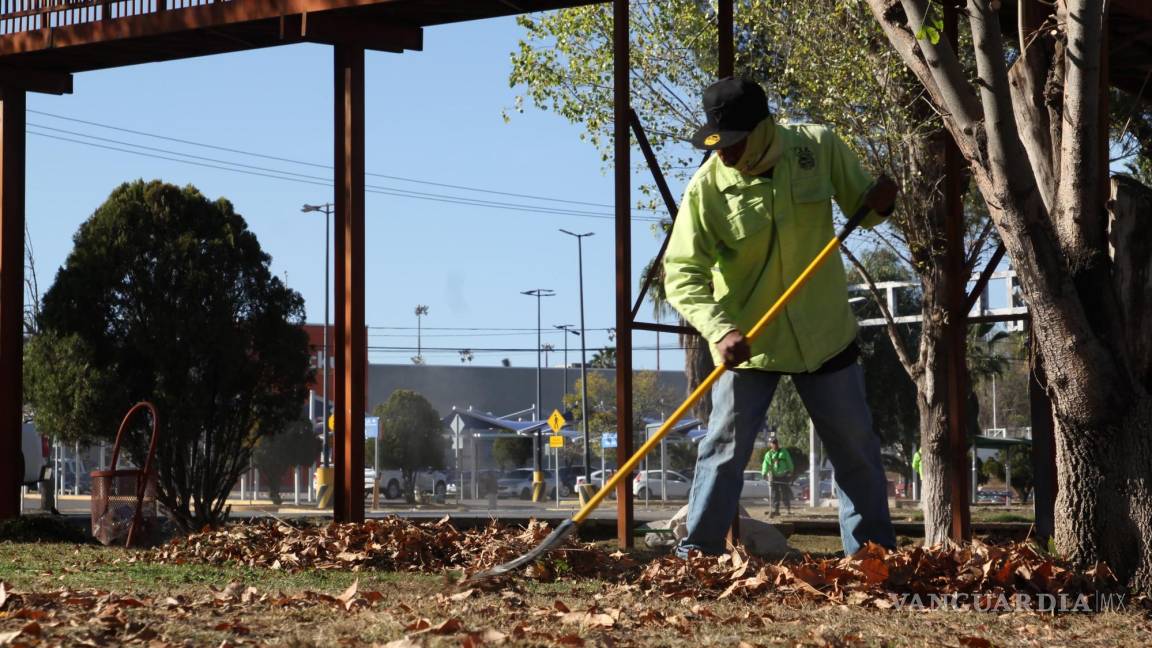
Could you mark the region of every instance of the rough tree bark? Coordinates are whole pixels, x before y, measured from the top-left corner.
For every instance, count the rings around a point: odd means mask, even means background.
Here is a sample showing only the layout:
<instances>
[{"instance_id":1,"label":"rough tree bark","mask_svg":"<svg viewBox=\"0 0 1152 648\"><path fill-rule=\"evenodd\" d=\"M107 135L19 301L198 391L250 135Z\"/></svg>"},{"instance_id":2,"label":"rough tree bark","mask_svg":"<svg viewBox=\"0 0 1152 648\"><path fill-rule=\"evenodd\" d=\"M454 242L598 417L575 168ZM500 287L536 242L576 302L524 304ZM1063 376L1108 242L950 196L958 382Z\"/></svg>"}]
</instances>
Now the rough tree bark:
<instances>
[{"instance_id":1,"label":"rough tree bark","mask_svg":"<svg viewBox=\"0 0 1152 648\"><path fill-rule=\"evenodd\" d=\"M1024 3L1035 18L1021 40L1030 44L1024 56L1014 60L1011 83L996 1L968 0L966 10L979 77L974 85L964 77L948 44L915 39L928 11L928 0L867 0L870 7L897 52L923 85L962 151L1019 276L1033 319L1038 350L1048 368L1046 389L1053 402L1059 487L1055 539L1058 550L1082 566L1105 561L1118 576L1139 590L1152 591L1152 439L1147 432L1152 426L1152 384L1130 351L1148 339L1152 323L1133 312L1132 294L1117 286L1139 284L1150 263L1148 246L1127 246L1123 257L1109 258L1107 244L1108 220L1100 184L1103 173L1098 127L1101 30L1105 21L1103 0L1061 0L1053 7L1034 2Z\"/></svg>"}]
</instances>

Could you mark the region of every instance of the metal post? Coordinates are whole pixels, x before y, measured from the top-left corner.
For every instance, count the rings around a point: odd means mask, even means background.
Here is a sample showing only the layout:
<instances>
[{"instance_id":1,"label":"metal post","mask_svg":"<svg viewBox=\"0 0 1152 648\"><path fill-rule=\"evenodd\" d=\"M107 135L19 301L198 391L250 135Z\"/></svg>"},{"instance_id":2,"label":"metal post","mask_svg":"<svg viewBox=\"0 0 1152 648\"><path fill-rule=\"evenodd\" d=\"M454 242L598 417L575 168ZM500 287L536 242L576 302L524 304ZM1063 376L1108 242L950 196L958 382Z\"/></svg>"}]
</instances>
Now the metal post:
<instances>
[{"instance_id":1,"label":"metal post","mask_svg":"<svg viewBox=\"0 0 1152 648\"><path fill-rule=\"evenodd\" d=\"M977 452L978 448L976 443L974 441L971 447L971 462L970 477L971 481L970 498L970 503L976 503L978 491L978 483Z\"/></svg>"},{"instance_id":2,"label":"metal post","mask_svg":"<svg viewBox=\"0 0 1152 648\"><path fill-rule=\"evenodd\" d=\"M295 506L300 504L300 466L293 466L293 502Z\"/></svg>"},{"instance_id":3,"label":"metal post","mask_svg":"<svg viewBox=\"0 0 1152 648\"><path fill-rule=\"evenodd\" d=\"M367 353L364 308L364 48L338 44L334 49L335 75L335 112L336 246L340 251L340 262L336 266L336 372L340 379L336 381L334 519L343 522L362 522L364 517L363 466L364 436L364 408Z\"/></svg>"},{"instance_id":4,"label":"metal post","mask_svg":"<svg viewBox=\"0 0 1152 648\"><path fill-rule=\"evenodd\" d=\"M627 0L614 0L613 7L614 190L615 217L616 317L617 349L616 384L617 422L617 466L622 466L633 453L632 422L632 352L631 281L631 209L629 113L630 103L629 66L629 4ZM630 548L634 542L631 533L633 522L633 495L630 482L626 477L617 483L617 541L622 548Z\"/></svg>"},{"instance_id":5,"label":"metal post","mask_svg":"<svg viewBox=\"0 0 1152 648\"><path fill-rule=\"evenodd\" d=\"M578 234L562 229L560 231L576 238L578 245L578 270L580 321L581 353L581 415L584 443L585 483L591 483L591 471L590 434L588 424L587 402L588 398L587 389L586 331L585 326L584 289L582 263L582 239L594 235L593 232Z\"/></svg>"},{"instance_id":6,"label":"metal post","mask_svg":"<svg viewBox=\"0 0 1152 648\"><path fill-rule=\"evenodd\" d=\"M947 211L946 230L949 318L947 326L948 354L947 382L949 415L949 465L951 476L951 500L952 516L950 537L954 542L964 543L971 537L969 504L967 500L969 488L969 476L962 465L966 449L967 414L966 355L967 301L965 292L967 274L964 263L963 209L961 179L962 156L953 138L949 136L946 143L945 160L945 202ZM943 17L946 36L954 48L957 43L957 10L954 3L943 3Z\"/></svg>"},{"instance_id":7,"label":"metal post","mask_svg":"<svg viewBox=\"0 0 1152 648\"><path fill-rule=\"evenodd\" d=\"M1055 505L1058 488L1056 469L1056 454L1054 436L1054 420L1051 402L1043 386L1045 381L1042 363L1037 359L1029 380L1030 412L1032 434L1031 457L1034 477L1033 502L1037 539L1045 546L1054 533Z\"/></svg>"},{"instance_id":8,"label":"metal post","mask_svg":"<svg viewBox=\"0 0 1152 648\"><path fill-rule=\"evenodd\" d=\"M536 400L533 408L534 420L539 421L543 419L541 407L542 393L541 376L542 318L541 314L542 310L541 298L556 295L551 289L538 289L522 291L522 294L535 297L537 302L537 343L536 348L537 354L536 377ZM532 501L537 502L543 498L543 452L542 429L538 428L534 435L534 464Z\"/></svg>"},{"instance_id":9,"label":"metal post","mask_svg":"<svg viewBox=\"0 0 1152 648\"><path fill-rule=\"evenodd\" d=\"M331 356L329 344L330 278L330 271L331 267L330 252L331 247L330 234L331 227L330 220L332 209L331 205L325 203L325 231L324 316L322 374L322 391L323 405L321 414L322 424L322 464L325 468L329 467L329 454L330 450L328 440L329 379L328 370Z\"/></svg>"},{"instance_id":10,"label":"metal post","mask_svg":"<svg viewBox=\"0 0 1152 648\"><path fill-rule=\"evenodd\" d=\"M734 44L733 11L733 0L719 0L717 20L718 26L718 70L720 79L734 75Z\"/></svg>"},{"instance_id":11,"label":"metal post","mask_svg":"<svg viewBox=\"0 0 1152 648\"><path fill-rule=\"evenodd\" d=\"M820 468L818 460L817 446L818 440L815 430L814 422L810 420L809 429L809 504L810 508L814 508L818 505L820 482Z\"/></svg>"},{"instance_id":12,"label":"metal post","mask_svg":"<svg viewBox=\"0 0 1152 648\"><path fill-rule=\"evenodd\" d=\"M1004 457L1005 479L1007 495L1005 502L1006 506L1010 503L1012 498L1011 479L1011 445L1005 447Z\"/></svg>"},{"instance_id":13,"label":"metal post","mask_svg":"<svg viewBox=\"0 0 1152 648\"><path fill-rule=\"evenodd\" d=\"M4 385L0 392L0 520L19 516L21 473L20 469L23 400L22 383L25 207L26 95L24 90L5 87L0 89L0 385Z\"/></svg>"}]
</instances>

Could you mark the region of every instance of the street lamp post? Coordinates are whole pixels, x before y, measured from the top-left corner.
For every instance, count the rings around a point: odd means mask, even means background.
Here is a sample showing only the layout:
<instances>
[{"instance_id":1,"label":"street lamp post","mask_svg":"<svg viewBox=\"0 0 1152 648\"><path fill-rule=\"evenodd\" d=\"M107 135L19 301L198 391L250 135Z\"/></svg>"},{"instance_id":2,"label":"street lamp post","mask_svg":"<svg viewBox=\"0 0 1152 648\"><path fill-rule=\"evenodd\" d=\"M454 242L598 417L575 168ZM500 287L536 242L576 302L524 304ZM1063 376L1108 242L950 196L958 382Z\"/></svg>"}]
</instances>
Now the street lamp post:
<instances>
[{"instance_id":1,"label":"street lamp post","mask_svg":"<svg viewBox=\"0 0 1152 648\"><path fill-rule=\"evenodd\" d=\"M550 289L535 289L521 292L521 294L537 297L537 340L536 401L534 406L535 420L538 421L542 420L541 405L541 353L542 349L541 340L542 330L541 309L541 298L554 296L555 292ZM534 476L533 501L539 501L542 490L543 477L542 468L543 464L541 430L537 429L535 436L534 461Z\"/></svg>"},{"instance_id":2,"label":"street lamp post","mask_svg":"<svg viewBox=\"0 0 1152 648\"><path fill-rule=\"evenodd\" d=\"M561 233L577 238L578 247L578 265L579 287L580 318L581 356L581 380L582 384L581 407L581 414L584 443L584 459L585 483L591 484L590 470L591 462L590 441L587 405L587 372L585 322L582 262L582 239L595 234L591 232L577 234L560 228Z\"/></svg>"},{"instance_id":3,"label":"street lamp post","mask_svg":"<svg viewBox=\"0 0 1152 648\"><path fill-rule=\"evenodd\" d=\"M302 207L301 212L323 212L325 216L325 243L324 247L325 257L324 268L325 272L324 285L324 318L322 372L322 396L324 404L322 411L322 463L325 468L329 467L328 446L327 438L328 434L328 370L329 356L328 341L329 319L329 305L330 233L330 217L334 210L331 203L326 203L322 205L314 205L306 204Z\"/></svg>"},{"instance_id":4,"label":"street lamp post","mask_svg":"<svg viewBox=\"0 0 1152 648\"><path fill-rule=\"evenodd\" d=\"M580 337L581 335L579 332L572 330L573 325L569 324L554 325L555 328L564 332L564 352L563 389L561 403L563 402L563 395L567 395L568 379L568 341L567 334L571 334Z\"/></svg>"}]
</instances>

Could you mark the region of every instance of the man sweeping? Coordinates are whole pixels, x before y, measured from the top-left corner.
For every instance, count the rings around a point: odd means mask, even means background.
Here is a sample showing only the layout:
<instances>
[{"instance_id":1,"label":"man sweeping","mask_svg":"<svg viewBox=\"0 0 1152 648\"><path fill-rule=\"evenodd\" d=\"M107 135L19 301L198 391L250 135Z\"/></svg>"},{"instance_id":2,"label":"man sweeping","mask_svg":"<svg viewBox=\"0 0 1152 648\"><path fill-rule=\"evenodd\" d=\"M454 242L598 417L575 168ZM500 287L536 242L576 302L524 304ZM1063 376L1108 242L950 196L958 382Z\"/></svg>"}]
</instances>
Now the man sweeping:
<instances>
[{"instance_id":1,"label":"man sweeping","mask_svg":"<svg viewBox=\"0 0 1152 648\"><path fill-rule=\"evenodd\" d=\"M787 449L781 448L776 437L772 436L769 440L769 447L763 458L761 470L762 476L769 481L770 498L772 509L771 516L779 516L781 501L785 504L787 512L791 515L791 479L794 466L791 455Z\"/></svg>"},{"instance_id":2,"label":"man sweeping","mask_svg":"<svg viewBox=\"0 0 1152 648\"><path fill-rule=\"evenodd\" d=\"M715 555L725 551L725 536L736 515L745 468L781 375L790 375L834 466L838 488L841 535L845 555L852 555L867 541L895 547L879 441L865 398L862 369L857 362L856 322L848 303L845 272L838 258L823 264L774 321L751 344L743 337L833 236L832 198L847 215L866 205L871 210L862 225L872 227L893 211L897 188L885 175L874 181L848 146L828 128L814 125L778 125L771 116L763 89L749 79L727 78L707 87L702 98L708 122L693 137L694 146L716 152L695 174L686 189L664 260L666 292L670 303L709 341L714 359L729 368L712 388L713 410L707 436L700 442L694 482L690 493L687 534L676 549L681 558L694 551Z\"/></svg>"}]
</instances>

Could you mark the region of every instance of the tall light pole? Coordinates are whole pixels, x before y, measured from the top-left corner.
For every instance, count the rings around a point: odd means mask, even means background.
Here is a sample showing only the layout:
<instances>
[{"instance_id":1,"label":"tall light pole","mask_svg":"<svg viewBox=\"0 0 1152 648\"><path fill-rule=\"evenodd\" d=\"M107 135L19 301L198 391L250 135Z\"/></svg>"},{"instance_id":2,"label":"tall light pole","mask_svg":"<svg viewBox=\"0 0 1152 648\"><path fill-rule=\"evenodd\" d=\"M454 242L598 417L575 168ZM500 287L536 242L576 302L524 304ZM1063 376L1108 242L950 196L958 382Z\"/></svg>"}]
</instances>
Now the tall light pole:
<instances>
[{"instance_id":1,"label":"tall light pole","mask_svg":"<svg viewBox=\"0 0 1152 648\"><path fill-rule=\"evenodd\" d=\"M555 328L564 332L564 358L563 387L563 395L567 395L568 381L568 340L567 335L570 334L578 337L582 336L579 332L572 330L573 325L569 324L564 324L560 325L554 325ZM562 396L561 402L564 400Z\"/></svg>"},{"instance_id":2,"label":"tall light pole","mask_svg":"<svg viewBox=\"0 0 1152 648\"><path fill-rule=\"evenodd\" d=\"M582 384L581 407L581 417L583 430L584 448L585 483L591 484L591 462L590 441L587 406L587 372L585 322L582 259L582 239L595 235L591 232L578 234L560 228L561 233L577 238L578 247L578 265L579 287L580 320L581 354L581 380Z\"/></svg>"},{"instance_id":3,"label":"tall light pole","mask_svg":"<svg viewBox=\"0 0 1152 648\"><path fill-rule=\"evenodd\" d=\"M554 296L555 292L550 289L535 289L521 292L521 294L536 297L537 305L537 340L536 401L534 407L534 420L538 421L542 420L541 403L542 398L541 391L541 353L542 349L541 340L542 330L541 315L541 298ZM540 429L537 429L535 436L534 461L534 476L533 501L539 501L543 488L542 457L543 449Z\"/></svg>"},{"instance_id":4,"label":"tall light pole","mask_svg":"<svg viewBox=\"0 0 1152 648\"><path fill-rule=\"evenodd\" d=\"M325 468L329 467L328 446L328 372L329 354L328 341L329 319L329 294L330 246L330 217L334 210L331 203L326 203L322 205L314 205L306 204L302 207L301 212L323 212L325 216L325 241L324 250L325 254L324 271L324 318L322 372L322 396L324 404L322 415L322 463Z\"/></svg>"},{"instance_id":5,"label":"tall light pole","mask_svg":"<svg viewBox=\"0 0 1152 648\"><path fill-rule=\"evenodd\" d=\"M422 355L422 327L421 325L422 317L427 315L429 311L429 307L425 305L417 305L414 310L418 323L418 352L416 356L412 358L413 363L419 365L425 364Z\"/></svg>"}]
</instances>

